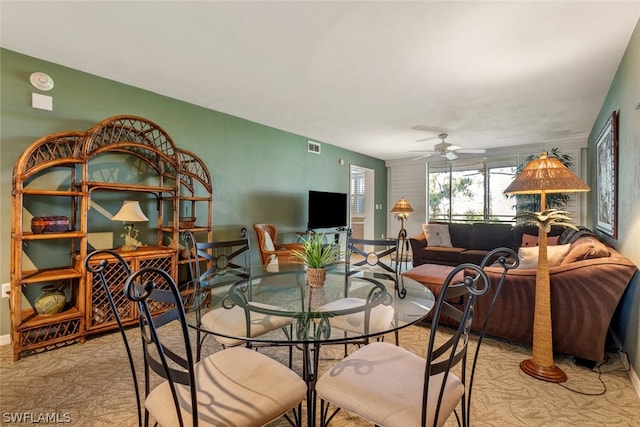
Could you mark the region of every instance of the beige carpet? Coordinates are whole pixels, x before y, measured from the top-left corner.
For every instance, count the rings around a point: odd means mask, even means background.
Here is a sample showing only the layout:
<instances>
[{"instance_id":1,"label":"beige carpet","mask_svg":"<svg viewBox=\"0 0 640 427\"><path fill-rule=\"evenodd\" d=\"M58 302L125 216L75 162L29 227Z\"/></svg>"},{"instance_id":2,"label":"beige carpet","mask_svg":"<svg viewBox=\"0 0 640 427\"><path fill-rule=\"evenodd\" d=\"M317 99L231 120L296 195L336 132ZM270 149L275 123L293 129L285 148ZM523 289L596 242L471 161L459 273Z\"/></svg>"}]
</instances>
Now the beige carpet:
<instances>
[{"instance_id":1,"label":"beige carpet","mask_svg":"<svg viewBox=\"0 0 640 427\"><path fill-rule=\"evenodd\" d=\"M473 394L472 425L480 426L640 426L640 402L618 356L610 354L610 360L601 367L601 383L598 371L575 366L570 359L557 354L556 363L567 373L569 380L563 386L532 379L519 370L519 361L529 357L529 348L487 338L483 346ZM71 426L137 426L130 373L119 334L112 333L90 339L86 343L67 346L26 357L14 364L10 346L0 346L0 425L28 425L32 423L7 422L13 417L25 416L34 418L53 417L63 421L68 417ZM401 331L401 345L419 354L423 353L428 329L421 326L412 326ZM342 356L342 347L328 346L322 351L321 371L326 370ZM331 426L358 426L370 424L342 412ZM286 349L265 349L260 350L281 360L286 358ZM134 328L128 331L139 351L138 331ZM205 351L216 351L221 348L210 338ZM300 371L300 353L295 355L295 369ZM285 426L286 422L279 420L271 426ZM456 424L454 419L450 419L447 426Z\"/></svg>"}]
</instances>

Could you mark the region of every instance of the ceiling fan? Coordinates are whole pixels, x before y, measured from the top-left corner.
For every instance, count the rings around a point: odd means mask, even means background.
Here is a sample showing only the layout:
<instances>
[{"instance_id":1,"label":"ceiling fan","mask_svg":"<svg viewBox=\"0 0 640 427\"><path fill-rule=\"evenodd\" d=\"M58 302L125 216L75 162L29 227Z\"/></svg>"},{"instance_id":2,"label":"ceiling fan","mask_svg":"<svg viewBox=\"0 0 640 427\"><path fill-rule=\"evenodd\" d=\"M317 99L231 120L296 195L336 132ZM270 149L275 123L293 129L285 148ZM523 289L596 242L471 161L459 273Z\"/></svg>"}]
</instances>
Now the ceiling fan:
<instances>
[{"instance_id":1,"label":"ceiling fan","mask_svg":"<svg viewBox=\"0 0 640 427\"><path fill-rule=\"evenodd\" d=\"M418 150L420 152L424 152L425 154L411 160L416 160L424 158L432 155L437 154L449 160L454 160L458 158L457 153L468 153L479 154L487 152L485 149L464 149L461 147L445 142L445 140L449 135L445 133L442 133L437 136L441 139L441 142L435 145L431 151Z\"/></svg>"}]
</instances>

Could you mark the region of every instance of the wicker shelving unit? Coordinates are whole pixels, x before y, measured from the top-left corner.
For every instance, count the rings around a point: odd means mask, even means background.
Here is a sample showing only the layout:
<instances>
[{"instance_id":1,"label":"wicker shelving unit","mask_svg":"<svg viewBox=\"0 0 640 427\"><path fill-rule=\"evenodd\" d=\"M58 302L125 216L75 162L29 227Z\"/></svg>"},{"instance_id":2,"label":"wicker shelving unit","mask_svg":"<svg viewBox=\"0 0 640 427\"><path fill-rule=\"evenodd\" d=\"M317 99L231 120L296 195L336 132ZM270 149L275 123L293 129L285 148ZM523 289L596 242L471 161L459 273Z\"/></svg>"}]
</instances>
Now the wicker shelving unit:
<instances>
[{"instance_id":1,"label":"wicker shelving unit","mask_svg":"<svg viewBox=\"0 0 640 427\"><path fill-rule=\"evenodd\" d=\"M114 116L101 121L86 132L62 132L48 135L34 142L16 161L13 176L11 237L11 336L15 361L25 352L44 350L72 342L83 342L88 334L106 331L116 327L112 314L104 306L104 292L85 271L83 261L91 249L89 238L93 225L89 219L89 212L97 195L115 200L133 194L148 198L148 206L155 206L154 217L156 234L147 237L146 245L135 251L121 253L134 269L149 265L161 268L178 280L180 229L180 211L206 211L207 215L188 229L212 236L212 185L209 172L201 159L194 154L177 148L169 135L155 123L137 116ZM59 314L41 315L33 309L33 299L39 288L52 283L64 283L67 304ZM31 216L66 216L69 220L68 231L37 234L31 231ZM136 307L123 297L117 304L129 324L137 320ZM113 269L111 281L116 289L124 284L123 272Z\"/></svg>"}]
</instances>

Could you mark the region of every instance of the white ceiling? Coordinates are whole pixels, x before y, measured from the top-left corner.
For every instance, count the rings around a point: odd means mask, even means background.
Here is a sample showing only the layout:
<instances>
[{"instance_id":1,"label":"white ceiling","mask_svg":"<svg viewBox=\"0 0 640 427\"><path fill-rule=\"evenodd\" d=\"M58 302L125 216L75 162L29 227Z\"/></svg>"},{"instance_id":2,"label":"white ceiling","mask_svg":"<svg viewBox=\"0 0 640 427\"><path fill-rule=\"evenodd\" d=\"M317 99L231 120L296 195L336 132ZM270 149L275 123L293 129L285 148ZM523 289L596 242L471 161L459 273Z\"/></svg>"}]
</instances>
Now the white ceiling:
<instances>
[{"instance_id":1,"label":"white ceiling","mask_svg":"<svg viewBox=\"0 0 640 427\"><path fill-rule=\"evenodd\" d=\"M557 144L586 140L640 15L640 1L500 1L434 1L412 2L384 1L259 2L105 1L0 1L2 47L294 133L387 160L417 156L412 150L431 149L438 141L437 134L445 130L450 136L446 141L468 148L494 148L540 143Z\"/></svg>"}]
</instances>

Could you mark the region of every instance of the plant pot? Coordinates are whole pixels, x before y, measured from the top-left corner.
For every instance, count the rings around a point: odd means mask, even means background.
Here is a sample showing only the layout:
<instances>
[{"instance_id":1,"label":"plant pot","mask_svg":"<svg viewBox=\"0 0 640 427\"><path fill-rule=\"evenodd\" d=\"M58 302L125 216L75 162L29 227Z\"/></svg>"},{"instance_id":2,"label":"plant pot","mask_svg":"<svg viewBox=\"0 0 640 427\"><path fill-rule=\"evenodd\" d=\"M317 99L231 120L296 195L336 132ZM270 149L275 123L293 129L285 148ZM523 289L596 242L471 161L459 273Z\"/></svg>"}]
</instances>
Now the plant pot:
<instances>
[{"instance_id":1,"label":"plant pot","mask_svg":"<svg viewBox=\"0 0 640 427\"><path fill-rule=\"evenodd\" d=\"M41 290L42 294L34 301L34 307L39 314L45 316L56 314L62 311L66 303L66 297L62 289L64 288L64 284L60 285L54 285L44 286Z\"/></svg>"},{"instance_id":2,"label":"plant pot","mask_svg":"<svg viewBox=\"0 0 640 427\"><path fill-rule=\"evenodd\" d=\"M320 287L324 285L326 276L326 268L307 268L307 275L308 283L310 287Z\"/></svg>"}]
</instances>

